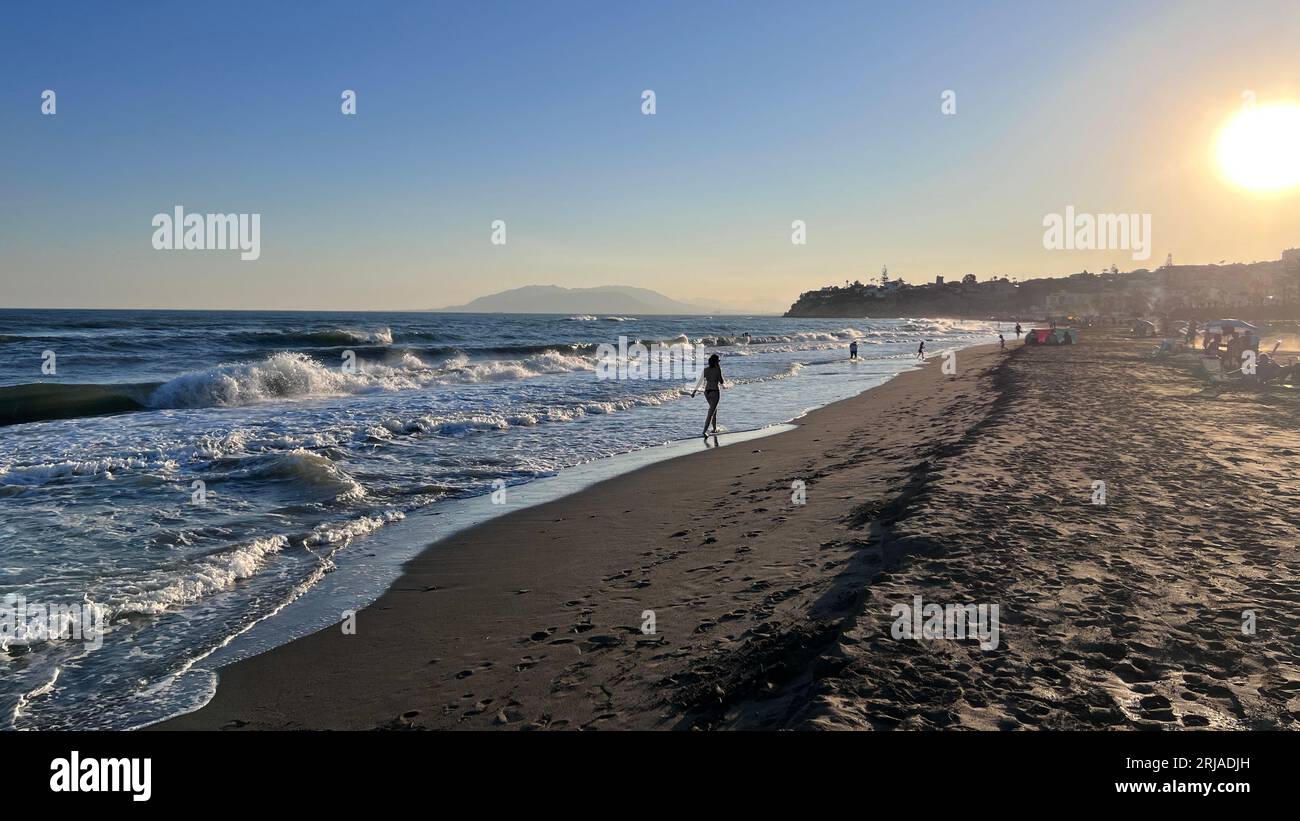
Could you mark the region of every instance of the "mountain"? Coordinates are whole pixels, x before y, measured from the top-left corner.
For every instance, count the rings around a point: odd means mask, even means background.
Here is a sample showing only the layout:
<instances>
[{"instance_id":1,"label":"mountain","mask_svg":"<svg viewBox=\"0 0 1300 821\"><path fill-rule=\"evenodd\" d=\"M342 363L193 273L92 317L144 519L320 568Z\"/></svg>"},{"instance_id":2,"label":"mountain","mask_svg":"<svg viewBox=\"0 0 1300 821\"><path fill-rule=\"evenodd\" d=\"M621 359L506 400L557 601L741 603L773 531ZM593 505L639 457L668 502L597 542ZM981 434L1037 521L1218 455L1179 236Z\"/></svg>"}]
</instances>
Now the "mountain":
<instances>
[{"instance_id":1,"label":"mountain","mask_svg":"<svg viewBox=\"0 0 1300 821\"><path fill-rule=\"evenodd\" d=\"M568 288L549 285L545 286L527 286L500 292L475 299L466 305L445 307L435 310L446 312L487 313L586 314L658 314L693 315L717 313L719 311L700 304L677 301L649 289L624 286L603 286L587 288Z\"/></svg>"}]
</instances>

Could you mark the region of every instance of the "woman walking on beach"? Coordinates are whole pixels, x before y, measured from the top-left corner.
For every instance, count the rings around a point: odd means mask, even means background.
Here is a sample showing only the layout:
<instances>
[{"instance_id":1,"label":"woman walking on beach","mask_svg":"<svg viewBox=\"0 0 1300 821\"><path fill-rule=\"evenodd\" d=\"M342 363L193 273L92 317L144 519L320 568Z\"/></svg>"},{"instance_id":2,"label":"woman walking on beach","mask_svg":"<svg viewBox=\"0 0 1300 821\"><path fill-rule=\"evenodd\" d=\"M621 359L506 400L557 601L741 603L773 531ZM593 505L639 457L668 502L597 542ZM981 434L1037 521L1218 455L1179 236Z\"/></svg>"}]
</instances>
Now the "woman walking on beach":
<instances>
[{"instance_id":1,"label":"woman walking on beach","mask_svg":"<svg viewBox=\"0 0 1300 821\"><path fill-rule=\"evenodd\" d=\"M714 435L717 433L717 409L720 397L720 390L724 382L717 353L709 357L708 363L695 387L692 391L691 396L695 396L699 389L700 384L704 384L704 393L709 405L709 409L705 422L703 435L707 436L710 423L712 423Z\"/></svg>"}]
</instances>

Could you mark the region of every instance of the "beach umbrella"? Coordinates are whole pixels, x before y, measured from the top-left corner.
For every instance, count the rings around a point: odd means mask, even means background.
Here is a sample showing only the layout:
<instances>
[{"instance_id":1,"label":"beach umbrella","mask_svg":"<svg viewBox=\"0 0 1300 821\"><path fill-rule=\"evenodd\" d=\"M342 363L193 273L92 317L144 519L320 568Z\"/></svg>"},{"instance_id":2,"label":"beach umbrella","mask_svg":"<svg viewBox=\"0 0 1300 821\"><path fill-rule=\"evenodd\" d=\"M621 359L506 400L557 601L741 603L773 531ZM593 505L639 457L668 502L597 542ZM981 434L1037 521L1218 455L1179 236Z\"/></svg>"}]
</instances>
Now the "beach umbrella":
<instances>
[{"instance_id":1,"label":"beach umbrella","mask_svg":"<svg viewBox=\"0 0 1300 821\"><path fill-rule=\"evenodd\" d=\"M1230 330L1245 331L1259 331L1258 327L1249 323L1235 319L1221 319L1207 323L1204 328L1205 331L1211 333L1223 333Z\"/></svg>"}]
</instances>

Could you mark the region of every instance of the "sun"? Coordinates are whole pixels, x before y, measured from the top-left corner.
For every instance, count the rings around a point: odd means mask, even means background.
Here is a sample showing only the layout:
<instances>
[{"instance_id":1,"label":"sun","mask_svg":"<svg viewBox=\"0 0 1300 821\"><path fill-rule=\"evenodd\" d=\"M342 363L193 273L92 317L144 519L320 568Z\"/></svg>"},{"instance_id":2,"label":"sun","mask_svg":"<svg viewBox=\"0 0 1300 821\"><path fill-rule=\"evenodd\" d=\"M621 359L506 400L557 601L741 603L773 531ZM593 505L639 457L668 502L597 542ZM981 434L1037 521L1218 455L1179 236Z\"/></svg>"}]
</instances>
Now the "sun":
<instances>
[{"instance_id":1,"label":"sun","mask_svg":"<svg viewBox=\"0 0 1300 821\"><path fill-rule=\"evenodd\" d=\"M1220 171L1227 180L1240 187L1258 192L1280 192L1300 185L1300 106L1293 103L1274 103L1242 110L1219 131L1216 150Z\"/></svg>"}]
</instances>

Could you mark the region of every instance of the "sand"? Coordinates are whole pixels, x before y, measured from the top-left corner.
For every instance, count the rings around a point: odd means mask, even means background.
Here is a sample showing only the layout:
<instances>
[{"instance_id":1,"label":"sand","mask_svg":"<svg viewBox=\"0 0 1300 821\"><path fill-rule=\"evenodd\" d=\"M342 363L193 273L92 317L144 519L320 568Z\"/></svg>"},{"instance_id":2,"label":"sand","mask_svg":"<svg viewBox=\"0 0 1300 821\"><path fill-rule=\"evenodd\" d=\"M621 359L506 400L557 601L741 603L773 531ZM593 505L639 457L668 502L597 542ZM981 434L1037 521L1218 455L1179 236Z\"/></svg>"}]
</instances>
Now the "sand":
<instances>
[{"instance_id":1,"label":"sand","mask_svg":"<svg viewBox=\"0 0 1300 821\"><path fill-rule=\"evenodd\" d=\"M1149 359L1151 343L1094 332L1075 346L963 350L954 376L941 373L938 359L877 388L811 413L792 431L657 463L551 503L512 512L429 547L378 602L358 614L355 636L332 627L222 670L217 695L203 709L156 726L165 729L333 729L1120 728L1295 728L1300 720L1300 569L1295 526L1300 519L1300 431L1295 398L1290 393L1210 390L1190 369ZM971 638L895 638L893 608L918 596L926 603L998 606L1001 636L992 650ZM805 484L805 504L791 499L794 482ZM1094 504L1096 481L1105 481L1105 505Z\"/></svg>"}]
</instances>

